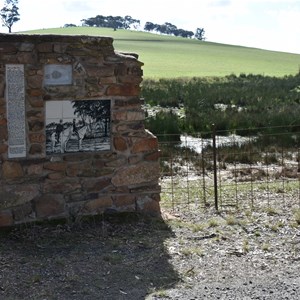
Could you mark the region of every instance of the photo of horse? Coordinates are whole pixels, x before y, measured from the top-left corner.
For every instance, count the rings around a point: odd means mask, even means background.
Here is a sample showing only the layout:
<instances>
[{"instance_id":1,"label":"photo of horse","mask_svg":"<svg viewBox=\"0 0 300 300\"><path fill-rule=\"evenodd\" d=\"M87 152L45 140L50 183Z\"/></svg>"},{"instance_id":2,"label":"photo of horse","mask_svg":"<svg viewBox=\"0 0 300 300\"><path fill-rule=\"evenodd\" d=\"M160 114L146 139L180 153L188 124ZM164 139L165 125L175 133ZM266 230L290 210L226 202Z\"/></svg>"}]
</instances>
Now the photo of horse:
<instances>
[{"instance_id":1,"label":"photo of horse","mask_svg":"<svg viewBox=\"0 0 300 300\"><path fill-rule=\"evenodd\" d=\"M65 100L61 101L46 101L46 154L48 155L64 153L85 152L93 152L110 150L110 100L78 100L74 101Z\"/></svg>"}]
</instances>

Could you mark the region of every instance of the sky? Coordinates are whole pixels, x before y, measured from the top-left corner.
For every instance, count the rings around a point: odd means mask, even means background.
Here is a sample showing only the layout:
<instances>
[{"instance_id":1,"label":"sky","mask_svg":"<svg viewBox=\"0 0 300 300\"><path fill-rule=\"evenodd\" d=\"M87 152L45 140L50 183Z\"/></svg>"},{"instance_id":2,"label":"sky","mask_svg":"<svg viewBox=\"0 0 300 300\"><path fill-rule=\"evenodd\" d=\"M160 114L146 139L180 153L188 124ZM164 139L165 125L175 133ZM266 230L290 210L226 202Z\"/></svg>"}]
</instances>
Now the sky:
<instances>
[{"instance_id":1,"label":"sky","mask_svg":"<svg viewBox=\"0 0 300 300\"><path fill-rule=\"evenodd\" d=\"M207 41L234 45L238 45L300 54L300 0L185 0L181 1L169 0L53 0L19 0L20 21L13 25L12 30L14 32L36 29L62 27L68 23L81 26L81 20L99 15L108 16L130 16L141 21L141 31L146 22L161 24L168 22L173 24L182 29L195 32L197 28L204 28ZM7 27L0 27L0 32L7 32ZM0 8L3 8L4 0L0 0Z\"/></svg>"}]
</instances>

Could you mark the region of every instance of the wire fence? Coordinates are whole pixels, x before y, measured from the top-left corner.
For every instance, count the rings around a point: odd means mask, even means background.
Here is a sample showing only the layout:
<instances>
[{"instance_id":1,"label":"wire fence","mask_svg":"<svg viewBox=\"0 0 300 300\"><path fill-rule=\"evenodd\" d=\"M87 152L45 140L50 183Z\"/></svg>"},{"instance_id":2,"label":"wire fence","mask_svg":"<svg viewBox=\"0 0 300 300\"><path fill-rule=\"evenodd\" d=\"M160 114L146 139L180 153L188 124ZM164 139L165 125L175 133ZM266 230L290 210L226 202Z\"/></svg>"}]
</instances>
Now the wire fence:
<instances>
[{"instance_id":1,"label":"wire fence","mask_svg":"<svg viewBox=\"0 0 300 300\"><path fill-rule=\"evenodd\" d=\"M214 131L189 135L158 135L161 154L161 192L162 205L176 210L184 208L196 208L203 209L214 206L216 210L222 210L227 208L256 210L261 209L294 209L300 207L300 135L299 126L290 126L286 127L273 127L255 130L255 132L264 131L255 135L246 137L226 132L218 132Z\"/></svg>"}]
</instances>

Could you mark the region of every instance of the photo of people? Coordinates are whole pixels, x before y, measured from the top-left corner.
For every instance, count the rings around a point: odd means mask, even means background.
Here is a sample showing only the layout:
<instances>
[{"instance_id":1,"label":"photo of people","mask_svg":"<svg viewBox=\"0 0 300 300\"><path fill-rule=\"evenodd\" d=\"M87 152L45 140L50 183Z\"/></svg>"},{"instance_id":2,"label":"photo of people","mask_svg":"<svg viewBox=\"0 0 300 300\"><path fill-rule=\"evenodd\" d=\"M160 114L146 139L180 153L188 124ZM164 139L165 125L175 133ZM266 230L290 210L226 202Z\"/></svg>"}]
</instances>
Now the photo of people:
<instances>
[{"instance_id":1,"label":"photo of people","mask_svg":"<svg viewBox=\"0 0 300 300\"><path fill-rule=\"evenodd\" d=\"M74 101L65 100L61 101L46 101L46 154L52 154L76 152L93 152L110 150L110 100L80 100Z\"/></svg>"}]
</instances>

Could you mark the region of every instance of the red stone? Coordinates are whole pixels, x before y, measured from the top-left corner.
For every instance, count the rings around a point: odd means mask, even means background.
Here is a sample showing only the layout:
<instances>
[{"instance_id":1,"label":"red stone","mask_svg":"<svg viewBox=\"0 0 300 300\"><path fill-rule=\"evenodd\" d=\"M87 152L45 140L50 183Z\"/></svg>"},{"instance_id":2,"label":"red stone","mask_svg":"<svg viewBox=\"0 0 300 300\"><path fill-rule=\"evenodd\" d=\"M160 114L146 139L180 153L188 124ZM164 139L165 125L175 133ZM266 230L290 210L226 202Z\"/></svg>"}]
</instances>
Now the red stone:
<instances>
[{"instance_id":1,"label":"red stone","mask_svg":"<svg viewBox=\"0 0 300 300\"><path fill-rule=\"evenodd\" d=\"M13 209L13 213L15 221L18 222L23 222L29 219L31 214L32 214L32 207L31 202L30 202L19 206Z\"/></svg>"},{"instance_id":2,"label":"red stone","mask_svg":"<svg viewBox=\"0 0 300 300\"><path fill-rule=\"evenodd\" d=\"M0 211L0 227L5 227L12 226L13 224L13 219L12 212L10 211Z\"/></svg>"},{"instance_id":3,"label":"red stone","mask_svg":"<svg viewBox=\"0 0 300 300\"><path fill-rule=\"evenodd\" d=\"M5 144L0 144L0 154L6 153L8 150L8 146Z\"/></svg>"},{"instance_id":4,"label":"red stone","mask_svg":"<svg viewBox=\"0 0 300 300\"><path fill-rule=\"evenodd\" d=\"M160 175L159 164L155 162L155 163L146 162L142 162L135 165L131 165L124 167L121 168L117 170L112 179L112 183L117 187L122 186L134 185L149 182L157 181Z\"/></svg>"},{"instance_id":5,"label":"red stone","mask_svg":"<svg viewBox=\"0 0 300 300\"><path fill-rule=\"evenodd\" d=\"M0 105L0 115L1 113L4 117L6 114L6 108L3 104L3 106Z\"/></svg>"},{"instance_id":6,"label":"red stone","mask_svg":"<svg viewBox=\"0 0 300 300\"><path fill-rule=\"evenodd\" d=\"M29 134L29 139L31 143L44 143L46 139L45 134L41 133L33 133Z\"/></svg>"},{"instance_id":7,"label":"red stone","mask_svg":"<svg viewBox=\"0 0 300 300\"><path fill-rule=\"evenodd\" d=\"M0 126L4 126L7 125L7 121L6 118L0 118ZM1 110L1 109L0 108L0 110Z\"/></svg>"},{"instance_id":8,"label":"red stone","mask_svg":"<svg viewBox=\"0 0 300 300\"><path fill-rule=\"evenodd\" d=\"M37 61L37 57L35 53L29 52L24 53L24 52L22 53L18 53L17 59L18 57L18 62L22 64L35 64Z\"/></svg>"},{"instance_id":9,"label":"red stone","mask_svg":"<svg viewBox=\"0 0 300 300\"><path fill-rule=\"evenodd\" d=\"M145 112L141 110L129 110L127 113L127 120L130 121L140 121L145 119Z\"/></svg>"},{"instance_id":10,"label":"red stone","mask_svg":"<svg viewBox=\"0 0 300 300\"><path fill-rule=\"evenodd\" d=\"M94 179L84 180L82 184L82 188L87 191L90 192L99 192L105 188L106 188L111 184L111 180L108 178L96 178L98 179Z\"/></svg>"},{"instance_id":11,"label":"red stone","mask_svg":"<svg viewBox=\"0 0 300 300\"><path fill-rule=\"evenodd\" d=\"M0 127L0 141L6 140L8 139L8 135L7 128L5 127Z\"/></svg>"},{"instance_id":12,"label":"red stone","mask_svg":"<svg viewBox=\"0 0 300 300\"><path fill-rule=\"evenodd\" d=\"M109 65L107 66L89 66L87 69L88 76L95 77L107 77L112 76L114 75L114 71L115 67L113 65Z\"/></svg>"},{"instance_id":13,"label":"red stone","mask_svg":"<svg viewBox=\"0 0 300 300\"><path fill-rule=\"evenodd\" d=\"M43 121L35 120L29 120L28 122L28 126L30 131L36 132L40 131L44 129L44 123Z\"/></svg>"},{"instance_id":14,"label":"red stone","mask_svg":"<svg viewBox=\"0 0 300 300\"><path fill-rule=\"evenodd\" d=\"M41 194L40 193L39 187L40 188L39 184L17 184L13 191L17 198L14 202L13 205L10 203L11 206L15 206L18 205L23 204L32 200Z\"/></svg>"},{"instance_id":15,"label":"red stone","mask_svg":"<svg viewBox=\"0 0 300 300\"><path fill-rule=\"evenodd\" d=\"M49 43L45 42L47 43L42 43L38 45L37 46L37 50L40 52L53 52L53 44L51 43Z\"/></svg>"},{"instance_id":16,"label":"red stone","mask_svg":"<svg viewBox=\"0 0 300 300\"><path fill-rule=\"evenodd\" d=\"M0 53L16 53L17 51L17 49L13 44L9 43L0 43Z\"/></svg>"},{"instance_id":17,"label":"red stone","mask_svg":"<svg viewBox=\"0 0 300 300\"><path fill-rule=\"evenodd\" d=\"M112 199L110 196L104 196L87 202L84 206L83 211L83 213L89 213L94 214L102 212L106 209L112 207L113 204Z\"/></svg>"},{"instance_id":18,"label":"red stone","mask_svg":"<svg viewBox=\"0 0 300 300\"><path fill-rule=\"evenodd\" d=\"M35 201L35 208L36 214L38 218L52 217L60 215L64 213L65 209L65 202L63 198L63 195L59 194L47 194L49 195L44 195Z\"/></svg>"},{"instance_id":19,"label":"red stone","mask_svg":"<svg viewBox=\"0 0 300 300\"><path fill-rule=\"evenodd\" d=\"M40 108L44 106L44 101L39 97L31 97L29 98L29 102L31 106L31 107L36 108Z\"/></svg>"},{"instance_id":20,"label":"red stone","mask_svg":"<svg viewBox=\"0 0 300 300\"><path fill-rule=\"evenodd\" d=\"M160 151L155 151L155 152L145 155L144 159L148 161L155 161L159 160L160 156Z\"/></svg>"},{"instance_id":21,"label":"red stone","mask_svg":"<svg viewBox=\"0 0 300 300\"><path fill-rule=\"evenodd\" d=\"M100 80L99 84L104 84L102 85L108 84L112 84L116 83L116 77L114 76L110 76L112 77L102 77Z\"/></svg>"},{"instance_id":22,"label":"red stone","mask_svg":"<svg viewBox=\"0 0 300 300\"><path fill-rule=\"evenodd\" d=\"M57 171L65 171L66 169L66 167L67 163L65 162L48 162L44 164L44 168L48 170Z\"/></svg>"},{"instance_id":23,"label":"red stone","mask_svg":"<svg viewBox=\"0 0 300 300\"><path fill-rule=\"evenodd\" d=\"M50 179L57 180L62 179L66 177L65 173L61 172L56 172L48 174L48 178Z\"/></svg>"},{"instance_id":24,"label":"red stone","mask_svg":"<svg viewBox=\"0 0 300 300\"><path fill-rule=\"evenodd\" d=\"M115 197L114 198L114 203L116 207L128 206L131 205L135 204L136 199L134 195L120 195Z\"/></svg>"},{"instance_id":25,"label":"red stone","mask_svg":"<svg viewBox=\"0 0 300 300\"><path fill-rule=\"evenodd\" d=\"M42 86L43 78L44 77L37 75L33 75L35 76L28 76L27 81L28 86L31 88L35 89L35 88L37 89L41 87Z\"/></svg>"},{"instance_id":26,"label":"red stone","mask_svg":"<svg viewBox=\"0 0 300 300\"><path fill-rule=\"evenodd\" d=\"M139 77L135 76L120 76L118 77L120 82L123 83L138 84L140 84L142 81L142 77L138 76Z\"/></svg>"},{"instance_id":27,"label":"red stone","mask_svg":"<svg viewBox=\"0 0 300 300\"><path fill-rule=\"evenodd\" d=\"M120 137L115 137L113 140L114 147L116 151L122 151L120 152L126 151L128 147L127 144L126 140L124 138Z\"/></svg>"},{"instance_id":28,"label":"red stone","mask_svg":"<svg viewBox=\"0 0 300 300\"><path fill-rule=\"evenodd\" d=\"M29 175L41 175L43 172L43 165L41 164L32 164L28 166L26 174L27 173Z\"/></svg>"},{"instance_id":29,"label":"red stone","mask_svg":"<svg viewBox=\"0 0 300 300\"><path fill-rule=\"evenodd\" d=\"M28 95L32 97L39 97L43 95L43 91L42 90L37 88L38 89L29 89L28 91Z\"/></svg>"},{"instance_id":30,"label":"red stone","mask_svg":"<svg viewBox=\"0 0 300 300\"><path fill-rule=\"evenodd\" d=\"M119 84L117 85L113 85L108 88L106 93L108 97L109 96L138 96L140 92L140 88L139 85L131 84Z\"/></svg>"},{"instance_id":31,"label":"red stone","mask_svg":"<svg viewBox=\"0 0 300 300\"><path fill-rule=\"evenodd\" d=\"M117 111L113 113L113 120L119 121L123 121L127 120L127 111Z\"/></svg>"},{"instance_id":32,"label":"red stone","mask_svg":"<svg viewBox=\"0 0 300 300\"><path fill-rule=\"evenodd\" d=\"M42 153L43 153L43 149L42 145L38 144L34 144L30 146L29 153L31 155L38 155Z\"/></svg>"},{"instance_id":33,"label":"red stone","mask_svg":"<svg viewBox=\"0 0 300 300\"><path fill-rule=\"evenodd\" d=\"M156 137L152 137L150 138L140 139L138 142L133 145L132 149L132 153L148 152L153 151L158 149L158 142Z\"/></svg>"},{"instance_id":34,"label":"red stone","mask_svg":"<svg viewBox=\"0 0 300 300\"><path fill-rule=\"evenodd\" d=\"M137 200L137 210L141 212L147 213L153 215L159 216L161 214L158 196L153 197L152 195L142 195L144 196L140 196Z\"/></svg>"},{"instance_id":35,"label":"red stone","mask_svg":"<svg viewBox=\"0 0 300 300\"><path fill-rule=\"evenodd\" d=\"M81 185L77 179L75 177L74 179L68 178L67 180L67 178L64 180L53 180L47 179L42 185L43 193L64 193L73 192L81 189Z\"/></svg>"},{"instance_id":36,"label":"red stone","mask_svg":"<svg viewBox=\"0 0 300 300\"><path fill-rule=\"evenodd\" d=\"M13 162L5 161L2 166L3 177L7 179L15 179L23 176L24 175L22 167L19 162Z\"/></svg>"},{"instance_id":37,"label":"red stone","mask_svg":"<svg viewBox=\"0 0 300 300\"><path fill-rule=\"evenodd\" d=\"M73 177L79 176L85 172L86 171L92 170L92 169L89 163L85 162L76 162L71 164L71 163L67 165L66 172L68 176Z\"/></svg>"}]
</instances>

